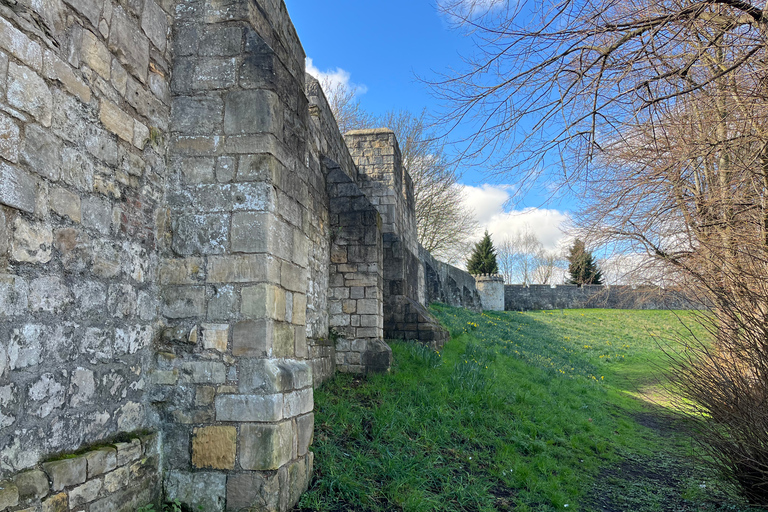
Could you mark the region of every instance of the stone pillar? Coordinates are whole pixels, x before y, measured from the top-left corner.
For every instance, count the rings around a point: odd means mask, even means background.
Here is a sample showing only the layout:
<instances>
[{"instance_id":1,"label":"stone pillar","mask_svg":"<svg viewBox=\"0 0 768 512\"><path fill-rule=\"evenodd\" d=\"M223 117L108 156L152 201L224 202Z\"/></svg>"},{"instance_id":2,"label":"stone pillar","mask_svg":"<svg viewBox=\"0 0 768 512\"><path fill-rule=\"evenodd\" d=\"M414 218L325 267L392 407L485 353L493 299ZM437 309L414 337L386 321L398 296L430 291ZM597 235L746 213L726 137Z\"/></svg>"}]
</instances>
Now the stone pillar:
<instances>
[{"instance_id":1,"label":"stone pillar","mask_svg":"<svg viewBox=\"0 0 768 512\"><path fill-rule=\"evenodd\" d=\"M388 370L391 365L392 356L390 347L383 342L383 258L381 224L381 217L356 184L339 169L331 169L327 175L327 185L330 202L331 238L329 293L328 303L331 329L337 337L335 354L337 369L343 372L364 373Z\"/></svg>"},{"instance_id":2,"label":"stone pillar","mask_svg":"<svg viewBox=\"0 0 768 512\"><path fill-rule=\"evenodd\" d=\"M505 292L503 276L495 274L480 274L474 276L477 290L480 296L483 310L490 311L505 311Z\"/></svg>"},{"instance_id":3,"label":"stone pillar","mask_svg":"<svg viewBox=\"0 0 768 512\"><path fill-rule=\"evenodd\" d=\"M425 276L422 263L419 258L419 248L416 229L415 206L412 180L403 166L401 154L394 132L388 129L355 130L346 134L345 139L351 155L360 172L359 186L381 215L382 225L384 276L384 338L419 340L439 349L448 338L448 334L424 307L425 295Z\"/></svg>"},{"instance_id":4,"label":"stone pillar","mask_svg":"<svg viewBox=\"0 0 768 512\"><path fill-rule=\"evenodd\" d=\"M165 255L160 273L166 328L156 374L155 401L161 404L167 448L165 488L168 498L210 511L252 509L261 510L288 510L308 486L312 465L313 397L311 367L308 363L305 325L308 254L308 191L305 168L307 103L304 93L304 56L282 2L260 6L261 1L223 2L208 0L177 4L175 14L171 154L172 172L168 194L170 251Z\"/></svg>"}]
</instances>

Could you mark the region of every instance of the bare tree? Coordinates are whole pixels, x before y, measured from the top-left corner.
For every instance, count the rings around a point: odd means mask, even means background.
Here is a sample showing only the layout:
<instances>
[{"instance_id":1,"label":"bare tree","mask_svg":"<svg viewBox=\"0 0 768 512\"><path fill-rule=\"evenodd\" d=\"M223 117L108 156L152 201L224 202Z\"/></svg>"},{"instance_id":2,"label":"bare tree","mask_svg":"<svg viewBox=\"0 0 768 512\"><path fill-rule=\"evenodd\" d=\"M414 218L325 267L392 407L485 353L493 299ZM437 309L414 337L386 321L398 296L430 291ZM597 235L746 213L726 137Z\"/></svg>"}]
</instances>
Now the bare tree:
<instances>
[{"instance_id":1,"label":"bare tree","mask_svg":"<svg viewBox=\"0 0 768 512\"><path fill-rule=\"evenodd\" d=\"M548 251L544 249L543 245L531 228L527 225L524 230L504 238L497 249L497 258L500 272L504 277L505 282L511 284L551 284L557 268L562 267L562 257L555 251Z\"/></svg>"},{"instance_id":2,"label":"bare tree","mask_svg":"<svg viewBox=\"0 0 768 512\"><path fill-rule=\"evenodd\" d=\"M454 106L448 117L452 122L475 121L473 136L464 139L465 155L478 157L502 173L513 173L530 186L539 178L555 179L587 198L579 219L590 241L609 243L628 253L644 252L665 274L664 279L686 287L709 312L699 319L716 338L716 346L688 344L677 357L672 377L681 396L696 408L695 420L714 459L741 485L750 501L768 506L768 329L768 147L765 66L768 5L739 0L561 0L551 4L529 1L496 3L452 1L443 7L475 34L480 52L467 61L467 69L435 83L436 90Z\"/></svg>"},{"instance_id":3,"label":"bare tree","mask_svg":"<svg viewBox=\"0 0 768 512\"><path fill-rule=\"evenodd\" d=\"M416 210L417 231L419 243L437 258L450 262L462 262L471 248L470 238L476 233L478 226L472 211L468 210L463 204L463 188L458 184L459 174L457 168L446 155L444 142L427 128L425 111L417 116L407 111L391 111L380 117L373 116L362 108L354 90L342 84L334 84L327 81L321 83L329 99L329 103L342 133L350 130L386 126L394 131L400 145L403 162L413 181Z\"/></svg>"}]
</instances>

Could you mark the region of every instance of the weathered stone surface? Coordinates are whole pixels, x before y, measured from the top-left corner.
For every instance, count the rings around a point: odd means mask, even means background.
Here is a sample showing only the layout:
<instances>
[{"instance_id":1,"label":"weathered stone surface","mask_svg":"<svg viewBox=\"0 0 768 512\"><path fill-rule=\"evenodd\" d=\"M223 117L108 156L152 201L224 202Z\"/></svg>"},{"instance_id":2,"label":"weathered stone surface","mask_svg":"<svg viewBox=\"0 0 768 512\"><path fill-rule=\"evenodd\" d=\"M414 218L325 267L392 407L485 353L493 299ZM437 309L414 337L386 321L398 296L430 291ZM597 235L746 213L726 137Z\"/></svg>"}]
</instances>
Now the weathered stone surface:
<instances>
[{"instance_id":1,"label":"weathered stone surface","mask_svg":"<svg viewBox=\"0 0 768 512\"><path fill-rule=\"evenodd\" d=\"M128 71L139 79L142 83L146 82L147 71L149 66L149 39L142 34L139 28L121 6L116 6L113 11L109 40L109 49L118 56Z\"/></svg>"},{"instance_id":2,"label":"weathered stone surface","mask_svg":"<svg viewBox=\"0 0 768 512\"><path fill-rule=\"evenodd\" d=\"M107 235L111 232L112 207L109 201L95 196L87 196L81 200L81 220L84 227L95 229L102 234Z\"/></svg>"},{"instance_id":3,"label":"weathered stone surface","mask_svg":"<svg viewBox=\"0 0 768 512\"><path fill-rule=\"evenodd\" d=\"M68 496L66 492L62 492L52 496L42 501L42 512L67 512L69 509L68 500Z\"/></svg>"},{"instance_id":4,"label":"weathered stone surface","mask_svg":"<svg viewBox=\"0 0 768 512\"><path fill-rule=\"evenodd\" d=\"M96 479L85 482L84 484L74 488L69 491L69 506L74 507L94 501L98 496L103 484L102 479Z\"/></svg>"},{"instance_id":5,"label":"weathered stone surface","mask_svg":"<svg viewBox=\"0 0 768 512\"><path fill-rule=\"evenodd\" d=\"M217 97L179 97L175 98L173 102L171 122L175 130L188 135L204 135L212 133L215 129L220 129L223 117L224 107L223 101Z\"/></svg>"},{"instance_id":6,"label":"weathered stone surface","mask_svg":"<svg viewBox=\"0 0 768 512\"><path fill-rule=\"evenodd\" d=\"M222 362L207 361L185 362L183 367L185 371L191 374L192 383L202 383L221 384L226 381L226 367Z\"/></svg>"},{"instance_id":7,"label":"weathered stone surface","mask_svg":"<svg viewBox=\"0 0 768 512\"><path fill-rule=\"evenodd\" d=\"M263 395L241 395L227 394L225 395L218 395L215 400L216 418L217 421L242 421L246 422L253 421L263 422L274 421L280 421L283 417L283 394Z\"/></svg>"},{"instance_id":8,"label":"weathered stone surface","mask_svg":"<svg viewBox=\"0 0 768 512\"><path fill-rule=\"evenodd\" d=\"M137 460L142 456L142 446L139 439L134 439L129 442L119 443L115 443L115 447L117 451L117 465L122 466L132 461Z\"/></svg>"},{"instance_id":9,"label":"weathered stone surface","mask_svg":"<svg viewBox=\"0 0 768 512\"><path fill-rule=\"evenodd\" d=\"M279 506L279 480L276 473L246 472L242 473L229 475L227 479L227 511L239 511L253 507L262 510L277 510Z\"/></svg>"},{"instance_id":10,"label":"weathered stone surface","mask_svg":"<svg viewBox=\"0 0 768 512\"><path fill-rule=\"evenodd\" d=\"M234 469L236 454L236 448L237 428L229 426L208 426L210 427L197 428L193 430L192 447L192 462L195 467L201 468L224 469Z\"/></svg>"},{"instance_id":11,"label":"weathered stone surface","mask_svg":"<svg viewBox=\"0 0 768 512\"><path fill-rule=\"evenodd\" d=\"M287 418L311 412L314 408L313 395L313 390L310 388L300 390L289 393L284 396L284 405L283 416Z\"/></svg>"},{"instance_id":12,"label":"weathered stone surface","mask_svg":"<svg viewBox=\"0 0 768 512\"><path fill-rule=\"evenodd\" d=\"M44 55L44 77L61 82L70 93L78 97L81 102L86 103L90 102L92 95L91 91L87 84L73 72L71 67L49 50L45 50Z\"/></svg>"},{"instance_id":13,"label":"weathered stone surface","mask_svg":"<svg viewBox=\"0 0 768 512\"><path fill-rule=\"evenodd\" d=\"M51 481L51 488L55 491L59 491L68 486L80 484L86 481L87 475L87 462L85 457L77 457L75 458L62 460L43 464L43 469L48 475Z\"/></svg>"},{"instance_id":14,"label":"weathered stone surface","mask_svg":"<svg viewBox=\"0 0 768 512\"><path fill-rule=\"evenodd\" d=\"M141 25L142 29L152 43L162 52L166 50L167 41L168 25L165 12L152 0L145 0L141 21Z\"/></svg>"},{"instance_id":15,"label":"weathered stone surface","mask_svg":"<svg viewBox=\"0 0 768 512\"><path fill-rule=\"evenodd\" d=\"M133 130L134 122L132 117L121 109L115 104L108 100L102 98L100 110L100 120L108 130L127 142L132 143L133 139Z\"/></svg>"},{"instance_id":16,"label":"weathered stone surface","mask_svg":"<svg viewBox=\"0 0 768 512\"><path fill-rule=\"evenodd\" d=\"M174 223L173 246L174 251L181 255L208 254L220 254L226 251L229 233L229 217L225 215L211 214L213 215L180 215Z\"/></svg>"},{"instance_id":17,"label":"weathered stone surface","mask_svg":"<svg viewBox=\"0 0 768 512\"><path fill-rule=\"evenodd\" d=\"M234 91L227 93L225 97L224 132L229 135L236 135L268 132L277 133L282 129L282 115L279 100L273 91L253 89L255 90Z\"/></svg>"},{"instance_id":18,"label":"weathered stone surface","mask_svg":"<svg viewBox=\"0 0 768 512\"><path fill-rule=\"evenodd\" d=\"M238 390L242 393L271 394L284 392L311 386L312 380L311 367L303 361L296 361L272 359L244 359L240 361L240 378Z\"/></svg>"},{"instance_id":19,"label":"weathered stone surface","mask_svg":"<svg viewBox=\"0 0 768 512\"><path fill-rule=\"evenodd\" d=\"M93 478L113 470L117 467L117 452L116 448L110 447L106 447L88 452L85 456L87 461L87 475L89 479Z\"/></svg>"},{"instance_id":20,"label":"weathered stone surface","mask_svg":"<svg viewBox=\"0 0 768 512\"><path fill-rule=\"evenodd\" d=\"M14 477L14 483L18 489L19 499L23 500L34 499L39 499L47 495L49 490L49 484L47 475L43 471L37 470L31 470L20 473Z\"/></svg>"},{"instance_id":21,"label":"weathered stone surface","mask_svg":"<svg viewBox=\"0 0 768 512\"><path fill-rule=\"evenodd\" d=\"M64 0L76 10L85 16L91 23L94 27L98 26L100 17L102 10L103 0Z\"/></svg>"},{"instance_id":22,"label":"weathered stone surface","mask_svg":"<svg viewBox=\"0 0 768 512\"><path fill-rule=\"evenodd\" d=\"M0 274L0 317L20 315L26 311L28 303L28 282L21 277L8 274Z\"/></svg>"},{"instance_id":23,"label":"weathered stone surface","mask_svg":"<svg viewBox=\"0 0 768 512\"><path fill-rule=\"evenodd\" d=\"M32 68L38 70L42 69L42 51L39 44L29 39L25 34L18 30L3 18L0 18L0 47Z\"/></svg>"},{"instance_id":24,"label":"weathered stone surface","mask_svg":"<svg viewBox=\"0 0 768 512\"><path fill-rule=\"evenodd\" d=\"M298 445L297 448L299 457L304 456L308 451L309 446L313 443L314 423L314 414L310 413L296 418L297 434L297 441Z\"/></svg>"},{"instance_id":25,"label":"weathered stone surface","mask_svg":"<svg viewBox=\"0 0 768 512\"><path fill-rule=\"evenodd\" d=\"M215 283L237 283L266 281L279 283L280 275L280 262L275 258L265 254L245 255L217 256L209 258L208 282Z\"/></svg>"},{"instance_id":26,"label":"weathered stone surface","mask_svg":"<svg viewBox=\"0 0 768 512\"><path fill-rule=\"evenodd\" d=\"M50 190L49 200L51 209L62 217L67 217L71 220L79 223L81 220L81 200L79 195L62 188L56 187Z\"/></svg>"},{"instance_id":27,"label":"weathered stone surface","mask_svg":"<svg viewBox=\"0 0 768 512\"><path fill-rule=\"evenodd\" d=\"M239 322L233 326L232 341L232 351L234 356L257 357L266 357L270 348L269 340L270 342L273 332L272 323L264 319L258 320L250 320Z\"/></svg>"},{"instance_id":28,"label":"weathered stone surface","mask_svg":"<svg viewBox=\"0 0 768 512\"><path fill-rule=\"evenodd\" d=\"M22 162L27 163L34 172L53 181L57 181L60 176L61 160L60 153L61 141L49 131L36 124L29 124L25 126L24 135L24 142L21 151L21 158Z\"/></svg>"},{"instance_id":29,"label":"weathered stone surface","mask_svg":"<svg viewBox=\"0 0 768 512\"><path fill-rule=\"evenodd\" d=\"M216 350L220 352L226 352L228 344L229 324L213 324L206 323L202 324L203 336L203 348L211 350Z\"/></svg>"},{"instance_id":30,"label":"weathered stone surface","mask_svg":"<svg viewBox=\"0 0 768 512\"><path fill-rule=\"evenodd\" d=\"M35 212L35 203L36 181L31 175L20 169L0 161L0 203L31 213Z\"/></svg>"},{"instance_id":31,"label":"weathered stone surface","mask_svg":"<svg viewBox=\"0 0 768 512\"><path fill-rule=\"evenodd\" d=\"M286 295L285 290L277 286L266 283L263 283L255 286L245 287L241 290L241 312L244 318L257 319L268 318L282 321L285 320L286 304Z\"/></svg>"},{"instance_id":32,"label":"weathered stone surface","mask_svg":"<svg viewBox=\"0 0 768 512\"><path fill-rule=\"evenodd\" d=\"M8 83L6 92L8 103L13 107L28 113L34 117L39 123L46 127L50 127L52 123L53 99L51 92L43 79L31 69L24 66L19 66L9 61L8 74Z\"/></svg>"},{"instance_id":33,"label":"weathered stone surface","mask_svg":"<svg viewBox=\"0 0 768 512\"><path fill-rule=\"evenodd\" d=\"M251 424L245 424L241 426L239 439L240 449L240 464L244 469L255 470L276 470L288 462L291 458L293 446L293 430L290 420L276 424L263 425Z\"/></svg>"},{"instance_id":34,"label":"weathered stone surface","mask_svg":"<svg viewBox=\"0 0 768 512\"><path fill-rule=\"evenodd\" d=\"M22 262L39 263L47 263L51 258L53 242L53 234L49 226L40 223L32 224L18 216L14 222L14 235L11 254L12 259Z\"/></svg>"},{"instance_id":35,"label":"weathered stone surface","mask_svg":"<svg viewBox=\"0 0 768 512\"><path fill-rule=\"evenodd\" d=\"M14 163L18 162L20 140L20 130L18 126L12 118L0 113L0 156Z\"/></svg>"},{"instance_id":36,"label":"weathered stone surface","mask_svg":"<svg viewBox=\"0 0 768 512\"><path fill-rule=\"evenodd\" d=\"M170 500L178 499L183 503L193 504L203 507L204 511L219 512L224 510L226 498L226 474L219 472L196 472L192 473L172 470L168 472L165 481L166 496Z\"/></svg>"},{"instance_id":37,"label":"weathered stone surface","mask_svg":"<svg viewBox=\"0 0 768 512\"><path fill-rule=\"evenodd\" d=\"M189 286L185 287L166 287L163 291L163 315L169 318L179 318L196 317L204 315L205 311L205 291L204 287L198 286Z\"/></svg>"},{"instance_id":38,"label":"weathered stone surface","mask_svg":"<svg viewBox=\"0 0 768 512\"><path fill-rule=\"evenodd\" d=\"M6 481L4 482L0 482L0 510L5 510L18 504L19 500L19 491L16 485L10 482Z\"/></svg>"},{"instance_id":39,"label":"weathered stone surface","mask_svg":"<svg viewBox=\"0 0 768 512\"><path fill-rule=\"evenodd\" d=\"M90 67L94 71L106 80L110 80L112 64L111 66L112 57L110 52L97 36L88 30L83 30L82 35L81 54L80 54L82 61Z\"/></svg>"}]
</instances>

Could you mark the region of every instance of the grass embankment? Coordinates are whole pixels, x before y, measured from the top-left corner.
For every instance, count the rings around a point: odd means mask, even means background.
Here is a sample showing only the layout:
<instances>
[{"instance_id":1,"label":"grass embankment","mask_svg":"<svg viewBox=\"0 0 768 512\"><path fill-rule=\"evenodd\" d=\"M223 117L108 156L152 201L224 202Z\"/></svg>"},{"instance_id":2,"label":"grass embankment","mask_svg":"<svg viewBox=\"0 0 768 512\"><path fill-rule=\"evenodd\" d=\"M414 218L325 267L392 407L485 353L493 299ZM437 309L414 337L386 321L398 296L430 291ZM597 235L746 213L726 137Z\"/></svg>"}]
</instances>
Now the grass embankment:
<instances>
[{"instance_id":1,"label":"grass embankment","mask_svg":"<svg viewBox=\"0 0 768 512\"><path fill-rule=\"evenodd\" d=\"M658 401L657 369L666 363L652 336L669 336L681 326L675 313L654 311L578 310L524 313L506 312L478 314L438 305L432 309L453 337L439 355L415 344L393 343L395 363L391 373L362 379L339 375L316 392L315 478L299 506L306 510L518 510L736 510L745 509L720 480L690 457L694 445L682 425L663 414L663 408L643 400Z\"/></svg>"}]
</instances>

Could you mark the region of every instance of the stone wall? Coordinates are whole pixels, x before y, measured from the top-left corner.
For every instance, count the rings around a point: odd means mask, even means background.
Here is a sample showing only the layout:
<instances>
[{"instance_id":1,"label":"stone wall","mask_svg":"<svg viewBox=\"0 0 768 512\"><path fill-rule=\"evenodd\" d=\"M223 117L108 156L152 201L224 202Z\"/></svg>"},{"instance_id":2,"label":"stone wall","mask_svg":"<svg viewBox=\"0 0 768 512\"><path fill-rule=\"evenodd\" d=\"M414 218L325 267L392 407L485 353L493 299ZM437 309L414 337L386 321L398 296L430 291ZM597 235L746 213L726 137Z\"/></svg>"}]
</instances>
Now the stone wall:
<instances>
[{"instance_id":1,"label":"stone wall","mask_svg":"<svg viewBox=\"0 0 768 512\"><path fill-rule=\"evenodd\" d=\"M476 285L475 278L467 272L446 263L437 260L427 251L423 247L419 247L419 254L424 270L424 304L429 304L433 302L440 302L455 307L461 307L476 311L482 311L482 304Z\"/></svg>"},{"instance_id":2,"label":"stone wall","mask_svg":"<svg viewBox=\"0 0 768 512\"><path fill-rule=\"evenodd\" d=\"M586 285L579 287L575 285L504 285L505 310L515 311L590 308L625 309L695 309L700 307L679 290L648 287Z\"/></svg>"},{"instance_id":3,"label":"stone wall","mask_svg":"<svg viewBox=\"0 0 768 512\"><path fill-rule=\"evenodd\" d=\"M157 300L157 251L164 238L157 235L157 219L164 219L162 206L167 175L165 143L170 117L171 21L172 3L149 0L128 3L109 0L23 1L0 4L0 481L36 467L51 455L157 424L149 399L152 344L161 326ZM34 490L35 499L61 492L78 492L53 478L53 488ZM98 485L77 477L92 493ZM106 486L94 496L105 498Z\"/></svg>"},{"instance_id":4,"label":"stone wall","mask_svg":"<svg viewBox=\"0 0 768 512\"><path fill-rule=\"evenodd\" d=\"M392 358L385 337L415 339L439 348L448 336L424 308L432 299L479 308L479 297L468 274L435 261L417 244L412 183L391 130L379 130L341 135L318 83L305 75L304 53L282 0L45 0L0 4L0 510L130 510L161 497L208 510L289 510L308 486L312 470L313 388L338 371L361 373L388 370Z\"/></svg>"},{"instance_id":5,"label":"stone wall","mask_svg":"<svg viewBox=\"0 0 768 512\"><path fill-rule=\"evenodd\" d=\"M477 290L480 296L483 310L497 311L501 311L505 310L505 290L503 276L495 274L481 274L479 275L474 275Z\"/></svg>"}]
</instances>

